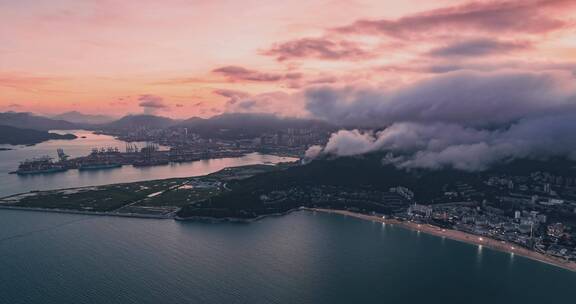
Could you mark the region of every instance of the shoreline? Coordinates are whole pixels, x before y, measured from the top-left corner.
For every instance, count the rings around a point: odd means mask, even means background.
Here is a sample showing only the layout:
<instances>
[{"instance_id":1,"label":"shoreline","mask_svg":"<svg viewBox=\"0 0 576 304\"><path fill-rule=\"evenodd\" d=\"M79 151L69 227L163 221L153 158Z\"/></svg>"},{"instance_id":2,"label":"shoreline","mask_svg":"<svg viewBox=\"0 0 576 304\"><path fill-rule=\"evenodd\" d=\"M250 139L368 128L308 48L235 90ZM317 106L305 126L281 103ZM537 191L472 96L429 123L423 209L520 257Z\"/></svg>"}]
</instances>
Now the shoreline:
<instances>
[{"instance_id":1,"label":"shoreline","mask_svg":"<svg viewBox=\"0 0 576 304\"><path fill-rule=\"evenodd\" d=\"M509 242L501 241L456 230L442 228L428 224L420 224L412 222L405 222L392 219L385 219L378 216L362 214L344 210L327 209L319 208L303 208L303 210L348 216L369 221L375 221L387 224L395 225L408 230L417 231L440 237L444 237L453 240L473 245L484 246L488 248L502 252L521 256L529 259L565 269L576 273L576 263L539 253Z\"/></svg>"},{"instance_id":2,"label":"shoreline","mask_svg":"<svg viewBox=\"0 0 576 304\"><path fill-rule=\"evenodd\" d=\"M149 214L125 213L104 212L100 211L87 211L64 209L36 208L31 207L9 206L2 206L0 203L0 209L21 211L44 212L70 214L86 215L103 216L126 217L133 218L156 219L174 219L174 216L157 215Z\"/></svg>"},{"instance_id":3,"label":"shoreline","mask_svg":"<svg viewBox=\"0 0 576 304\"><path fill-rule=\"evenodd\" d=\"M266 218L273 217L279 217L284 216L297 211L304 210L308 210L304 207L298 207L284 212L259 215L253 218L243 218L227 217L219 218L198 216L184 217L175 216L173 219L177 221L203 221L215 223L223 223L227 222L234 223L249 223L258 221Z\"/></svg>"},{"instance_id":4,"label":"shoreline","mask_svg":"<svg viewBox=\"0 0 576 304\"><path fill-rule=\"evenodd\" d=\"M170 219L183 222L190 221L205 221L213 223L249 223L270 217L277 217L284 216L297 211L319 212L329 214L333 214L352 217L363 220L388 224L408 230L422 232L435 236L446 238L472 245L483 246L498 251L514 255L518 255L535 261L544 263L574 272L576 272L576 263L540 253L527 249L516 244L476 235L461 231L451 229L447 229L428 224L421 224L413 222L400 221L395 219L383 218L379 216L363 214L345 210L301 207L292 209L285 212L279 213L260 215L254 218L233 218L189 217L183 218L179 217L174 213L170 215L155 215L127 213L101 212L59 209L37 208L33 208L13 206L4 206L0 205L0 209L23 211L59 213L87 215L155 219L163 220Z\"/></svg>"}]
</instances>

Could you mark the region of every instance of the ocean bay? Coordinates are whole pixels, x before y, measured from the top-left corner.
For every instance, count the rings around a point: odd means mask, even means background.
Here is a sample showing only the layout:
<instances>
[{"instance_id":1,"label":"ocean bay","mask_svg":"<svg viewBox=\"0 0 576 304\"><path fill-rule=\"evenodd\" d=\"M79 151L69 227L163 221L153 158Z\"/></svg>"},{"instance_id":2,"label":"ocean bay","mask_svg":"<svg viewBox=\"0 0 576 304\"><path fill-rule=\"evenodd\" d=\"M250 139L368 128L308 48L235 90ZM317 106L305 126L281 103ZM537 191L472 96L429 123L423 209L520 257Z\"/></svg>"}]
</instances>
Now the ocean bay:
<instances>
[{"instance_id":1,"label":"ocean bay","mask_svg":"<svg viewBox=\"0 0 576 304\"><path fill-rule=\"evenodd\" d=\"M186 222L161 220L89 216L22 211L2 210L0 217L3 227L0 237L0 259L2 290L0 303L293 303L373 303L390 302L419 303L431 294L448 303L458 303L465 299L467 303L504 302L538 303L544 300L553 301L570 299L576 295L572 287L576 278L572 272L516 256L399 228L342 216L303 211L280 217L267 218L250 224Z\"/></svg>"}]
</instances>

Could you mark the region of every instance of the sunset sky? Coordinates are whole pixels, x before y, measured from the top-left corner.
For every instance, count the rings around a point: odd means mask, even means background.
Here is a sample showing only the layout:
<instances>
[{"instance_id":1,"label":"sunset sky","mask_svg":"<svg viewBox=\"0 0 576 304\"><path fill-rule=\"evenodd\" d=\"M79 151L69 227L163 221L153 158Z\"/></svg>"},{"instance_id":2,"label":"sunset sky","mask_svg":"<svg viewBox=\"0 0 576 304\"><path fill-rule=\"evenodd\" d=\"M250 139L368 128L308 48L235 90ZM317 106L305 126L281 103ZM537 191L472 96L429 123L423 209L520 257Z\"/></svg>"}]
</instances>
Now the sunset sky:
<instances>
[{"instance_id":1,"label":"sunset sky","mask_svg":"<svg viewBox=\"0 0 576 304\"><path fill-rule=\"evenodd\" d=\"M265 112L291 116L318 116L318 110L309 102L315 88L331 88L339 91L367 89L397 96L419 84L461 73L474 73L476 78L496 77L504 73L550 75L555 87L573 86L576 60L576 0L558 0L463 1L457 0L345 0L267 1L261 0L228 1L180 0L0 0L0 111L28 111L44 114L53 114L73 110L119 116L130 113L150 113L178 118L194 116L208 117L226 112Z\"/></svg>"}]
</instances>

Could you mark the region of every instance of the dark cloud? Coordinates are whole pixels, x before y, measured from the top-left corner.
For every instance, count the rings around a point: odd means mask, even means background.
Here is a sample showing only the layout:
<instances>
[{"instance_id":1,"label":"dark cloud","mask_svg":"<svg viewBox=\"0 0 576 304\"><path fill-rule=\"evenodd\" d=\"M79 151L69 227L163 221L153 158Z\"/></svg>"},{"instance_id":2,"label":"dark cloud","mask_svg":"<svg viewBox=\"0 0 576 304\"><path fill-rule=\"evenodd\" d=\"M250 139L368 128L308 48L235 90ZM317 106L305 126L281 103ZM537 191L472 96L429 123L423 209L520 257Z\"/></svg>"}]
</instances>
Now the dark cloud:
<instances>
[{"instance_id":1,"label":"dark cloud","mask_svg":"<svg viewBox=\"0 0 576 304\"><path fill-rule=\"evenodd\" d=\"M379 20L360 20L346 26L334 29L334 31L342 33L385 35L400 38L410 38L419 37L439 32L454 34L454 31L469 31L493 33L511 33L540 34L560 29L568 25L567 21L558 18L552 12L562 9L569 9L576 4L574 0L515 0L511 1L492 1L476 2L428 11L394 20L383 19Z\"/></svg>"},{"instance_id":2,"label":"dark cloud","mask_svg":"<svg viewBox=\"0 0 576 304\"><path fill-rule=\"evenodd\" d=\"M10 108L19 108L24 107L20 104L16 103L12 103L7 106Z\"/></svg>"},{"instance_id":3,"label":"dark cloud","mask_svg":"<svg viewBox=\"0 0 576 304\"><path fill-rule=\"evenodd\" d=\"M276 44L268 50L263 52L264 55L273 56L279 61L295 59L310 59L310 58L326 60L356 60L374 57L372 53L363 49L357 44L353 42L342 40L332 40L328 38L304 38Z\"/></svg>"},{"instance_id":4,"label":"dark cloud","mask_svg":"<svg viewBox=\"0 0 576 304\"><path fill-rule=\"evenodd\" d=\"M142 95L138 96L139 106L143 108L145 114L154 114L156 111L166 109L168 108L168 105L164 102L163 98L155 95L147 94Z\"/></svg>"},{"instance_id":5,"label":"dark cloud","mask_svg":"<svg viewBox=\"0 0 576 304\"><path fill-rule=\"evenodd\" d=\"M478 39L472 39L456 42L449 45L436 48L430 51L429 55L437 57L454 57L477 56L498 54L502 54L514 51L530 49L533 45L531 43L524 41L503 41L484 38L480 38Z\"/></svg>"},{"instance_id":6,"label":"dark cloud","mask_svg":"<svg viewBox=\"0 0 576 304\"><path fill-rule=\"evenodd\" d=\"M176 104L174 105L178 108L181 108L185 106L182 104Z\"/></svg>"},{"instance_id":7,"label":"dark cloud","mask_svg":"<svg viewBox=\"0 0 576 304\"><path fill-rule=\"evenodd\" d=\"M262 72L238 66L225 66L213 70L212 72L221 75L225 77L230 81L243 81L266 82L274 82L286 80L293 80L301 78L303 74L297 73L270 73Z\"/></svg>"}]
</instances>

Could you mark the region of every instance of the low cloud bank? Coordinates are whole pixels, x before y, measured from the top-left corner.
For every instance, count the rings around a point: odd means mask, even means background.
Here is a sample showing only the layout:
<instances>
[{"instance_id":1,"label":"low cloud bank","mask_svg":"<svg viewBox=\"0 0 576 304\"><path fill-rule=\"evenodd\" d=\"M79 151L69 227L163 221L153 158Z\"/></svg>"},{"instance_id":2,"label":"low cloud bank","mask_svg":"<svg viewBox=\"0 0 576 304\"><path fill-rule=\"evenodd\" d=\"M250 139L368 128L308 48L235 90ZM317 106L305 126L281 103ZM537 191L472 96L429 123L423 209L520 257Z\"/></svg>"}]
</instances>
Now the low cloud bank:
<instances>
[{"instance_id":1,"label":"low cloud bank","mask_svg":"<svg viewBox=\"0 0 576 304\"><path fill-rule=\"evenodd\" d=\"M310 160L322 155L349 156L379 151L388 153L383 161L401 168L425 168L429 169L452 168L470 171L485 170L495 163L520 158L545 159L552 157L566 157L576 160L576 85L572 75L562 74L509 72L505 73L482 73L462 72L423 82L395 91L340 89L323 88L308 92L308 110L316 116L335 122L384 129L380 131L343 130L333 133L325 147L314 146L307 151L305 159Z\"/></svg>"}]
</instances>

